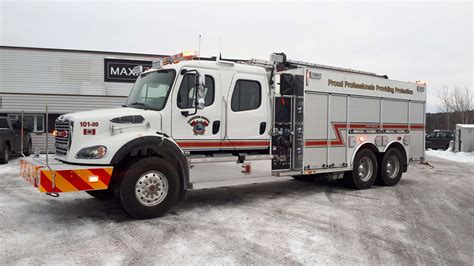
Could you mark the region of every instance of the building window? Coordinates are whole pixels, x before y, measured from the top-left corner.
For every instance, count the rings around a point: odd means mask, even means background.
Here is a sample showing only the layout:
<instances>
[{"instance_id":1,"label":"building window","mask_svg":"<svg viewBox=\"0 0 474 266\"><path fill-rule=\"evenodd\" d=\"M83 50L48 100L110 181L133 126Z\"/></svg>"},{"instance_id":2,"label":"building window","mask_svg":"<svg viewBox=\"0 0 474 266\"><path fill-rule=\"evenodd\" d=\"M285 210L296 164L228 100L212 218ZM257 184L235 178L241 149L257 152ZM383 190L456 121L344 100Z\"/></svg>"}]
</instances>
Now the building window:
<instances>
[{"instance_id":1,"label":"building window","mask_svg":"<svg viewBox=\"0 0 474 266\"><path fill-rule=\"evenodd\" d=\"M177 104L180 109L190 108L194 108L195 84L195 74L185 74L180 86L179 92L178 93ZM215 92L214 79L210 76L205 74L205 85L204 94L205 106L209 106L213 104L214 100L214 90Z\"/></svg>"},{"instance_id":2,"label":"building window","mask_svg":"<svg viewBox=\"0 0 474 266\"><path fill-rule=\"evenodd\" d=\"M33 132L40 133L44 132L44 115L42 114L24 114L23 119L23 127L32 131ZM21 122L22 120L22 115L20 114L8 114L9 119L12 120L17 120Z\"/></svg>"},{"instance_id":3,"label":"building window","mask_svg":"<svg viewBox=\"0 0 474 266\"><path fill-rule=\"evenodd\" d=\"M246 111L256 109L260 107L261 101L261 86L259 82L250 80L238 80L235 85L234 91L233 92L231 102L231 108L233 112Z\"/></svg>"}]
</instances>

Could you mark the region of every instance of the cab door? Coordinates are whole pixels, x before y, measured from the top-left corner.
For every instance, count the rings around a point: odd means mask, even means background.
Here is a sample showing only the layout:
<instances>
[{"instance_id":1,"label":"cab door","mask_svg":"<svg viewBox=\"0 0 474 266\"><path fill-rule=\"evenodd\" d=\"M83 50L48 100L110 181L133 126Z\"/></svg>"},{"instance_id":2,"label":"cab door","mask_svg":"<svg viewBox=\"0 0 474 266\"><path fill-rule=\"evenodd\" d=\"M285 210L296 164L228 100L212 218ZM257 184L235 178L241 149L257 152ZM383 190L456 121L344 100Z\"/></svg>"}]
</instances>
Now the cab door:
<instances>
[{"instance_id":1,"label":"cab door","mask_svg":"<svg viewBox=\"0 0 474 266\"><path fill-rule=\"evenodd\" d=\"M233 77L226 100L226 133L225 138L222 144L222 149L244 150L269 149L270 139L269 133L271 125L271 114L269 97L268 82L266 76L242 73L236 73Z\"/></svg>"},{"instance_id":2,"label":"cab door","mask_svg":"<svg viewBox=\"0 0 474 266\"><path fill-rule=\"evenodd\" d=\"M219 150L221 145L222 128L221 124L222 116L222 97L220 87L219 71L207 69L198 69L199 73L205 75L205 88L204 93L205 105L204 109L197 109L196 114L194 105L195 73L191 73L179 74L176 86L172 93L172 113L171 130L173 139L177 142L180 147L185 150ZM184 67L188 70L193 69Z\"/></svg>"}]
</instances>

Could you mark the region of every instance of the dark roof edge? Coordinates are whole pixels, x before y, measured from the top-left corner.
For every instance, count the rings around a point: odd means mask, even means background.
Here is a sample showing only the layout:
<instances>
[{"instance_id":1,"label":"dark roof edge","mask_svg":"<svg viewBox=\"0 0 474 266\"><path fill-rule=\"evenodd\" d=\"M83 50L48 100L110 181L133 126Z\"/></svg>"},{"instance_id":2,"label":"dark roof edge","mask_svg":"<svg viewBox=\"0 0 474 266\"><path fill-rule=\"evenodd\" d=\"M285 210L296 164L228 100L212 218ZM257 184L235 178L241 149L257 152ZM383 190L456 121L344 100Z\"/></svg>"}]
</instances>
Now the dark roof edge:
<instances>
[{"instance_id":1,"label":"dark roof edge","mask_svg":"<svg viewBox=\"0 0 474 266\"><path fill-rule=\"evenodd\" d=\"M123 55L142 56L148 56L165 57L169 55L166 55L157 54L135 53L120 52L104 51L94 51L90 50L68 49L52 48L32 47L12 46L4 45L0 45L0 48L5 49L10 49L31 50L47 51L60 52L66 52L85 53L106 54L119 54Z\"/></svg>"}]
</instances>

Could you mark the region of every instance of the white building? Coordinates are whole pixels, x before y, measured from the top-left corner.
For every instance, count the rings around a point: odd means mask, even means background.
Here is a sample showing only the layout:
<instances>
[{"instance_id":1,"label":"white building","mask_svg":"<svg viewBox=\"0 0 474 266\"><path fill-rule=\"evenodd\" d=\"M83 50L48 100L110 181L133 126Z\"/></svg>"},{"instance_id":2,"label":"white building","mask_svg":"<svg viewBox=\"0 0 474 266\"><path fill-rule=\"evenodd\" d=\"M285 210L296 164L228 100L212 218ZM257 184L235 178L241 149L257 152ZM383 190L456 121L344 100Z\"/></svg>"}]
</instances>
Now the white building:
<instances>
[{"instance_id":1,"label":"white building","mask_svg":"<svg viewBox=\"0 0 474 266\"><path fill-rule=\"evenodd\" d=\"M454 151L457 152L473 152L474 150L474 124L457 124L456 127L454 142Z\"/></svg>"},{"instance_id":2,"label":"white building","mask_svg":"<svg viewBox=\"0 0 474 266\"><path fill-rule=\"evenodd\" d=\"M137 65L151 66L152 61L163 57L163 55L76 50L0 46L0 116L8 116L12 118L20 118L22 111L24 115L24 127L32 130L33 148L45 151L45 132L53 133L55 119L60 115L66 113L101 108L119 107L124 104L136 77L130 71ZM48 103L49 113L49 129L46 129L45 107ZM54 141L52 136L49 141Z\"/></svg>"}]
</instances>

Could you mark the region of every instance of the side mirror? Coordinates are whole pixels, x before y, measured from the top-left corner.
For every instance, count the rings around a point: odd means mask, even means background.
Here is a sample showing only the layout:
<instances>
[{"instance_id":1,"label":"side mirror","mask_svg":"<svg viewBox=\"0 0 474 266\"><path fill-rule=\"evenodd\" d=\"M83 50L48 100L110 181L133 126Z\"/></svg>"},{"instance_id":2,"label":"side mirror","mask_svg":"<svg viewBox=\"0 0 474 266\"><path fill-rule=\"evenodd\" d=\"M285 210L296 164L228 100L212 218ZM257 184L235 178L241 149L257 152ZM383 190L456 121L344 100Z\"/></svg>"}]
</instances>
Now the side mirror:
<instances>
[{"instance_id":1,"label":"side mirror","mask_svg":"<svg viewBox=\"0 0 474 266\"><path fill-rule=\"evenodd\" d=\"M199 109L203 109L205 106L205 100L204 98L206 93L205 82L205 75L203 74L197 73L196 78L196 82L195 86L196 90L196 107Z\"/></svg>"}]
</instances>

